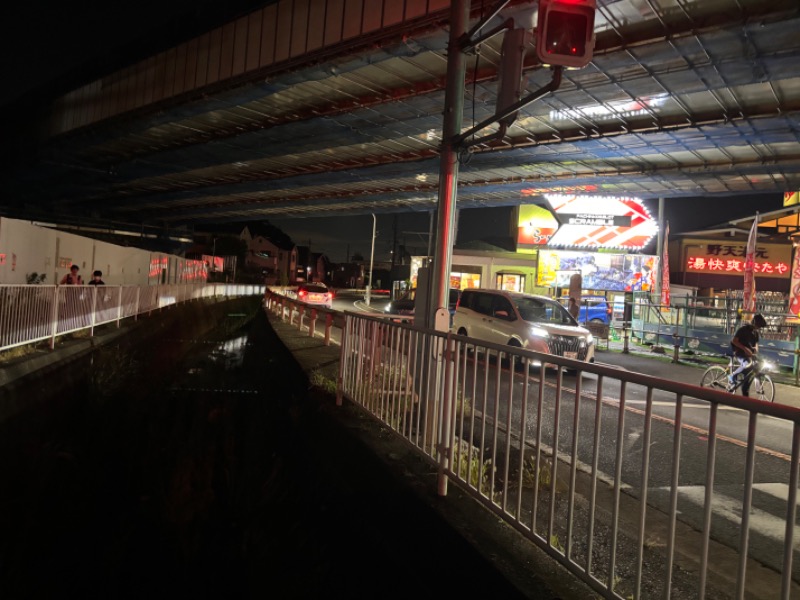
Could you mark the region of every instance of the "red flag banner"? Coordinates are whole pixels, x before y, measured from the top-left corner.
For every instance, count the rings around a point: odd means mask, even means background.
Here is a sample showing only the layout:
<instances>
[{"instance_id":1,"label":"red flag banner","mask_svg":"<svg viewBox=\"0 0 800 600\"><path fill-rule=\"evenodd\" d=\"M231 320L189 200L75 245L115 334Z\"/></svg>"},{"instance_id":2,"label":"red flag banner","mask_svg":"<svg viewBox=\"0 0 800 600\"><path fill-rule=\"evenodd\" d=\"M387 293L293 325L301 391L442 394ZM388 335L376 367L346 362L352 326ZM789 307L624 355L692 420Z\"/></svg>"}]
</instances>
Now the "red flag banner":
<instances>
[{"instance_id":1,"label":"red flag banner","mask_svg":"<svg viewBox=\"0 0 800 600\"><path fill-rule=\"evenodd\" d=\"M743 298L742 307L743 311L751 314L756 312L756 296L754 270L758 221L758 214L757 212L749 234L746 251L744 270Z\"/></svg>"},{"instance_id":2,"label":"red flag banner","mask_svg":"<svg viewBox=\"0 0 800 600\"><path fill-rule=\"evenodd\" d=\"M661 306L670 306L670 285L669 262L668 247L669 225L667 222L665 229L662 258L662 270L661 293Z\"/></svg>"},{"instance_id":3,"label":"red flag banner","mask_svg":"<svg viewBox=\"0 0 800 600\"><path fill-rule=\"evenodd\" d=\"M795 254L791 273L790 296L789 312L791 313L794 318L800 317L800 247L796 247L794 250Z\"/></svg>"}]
</instances>

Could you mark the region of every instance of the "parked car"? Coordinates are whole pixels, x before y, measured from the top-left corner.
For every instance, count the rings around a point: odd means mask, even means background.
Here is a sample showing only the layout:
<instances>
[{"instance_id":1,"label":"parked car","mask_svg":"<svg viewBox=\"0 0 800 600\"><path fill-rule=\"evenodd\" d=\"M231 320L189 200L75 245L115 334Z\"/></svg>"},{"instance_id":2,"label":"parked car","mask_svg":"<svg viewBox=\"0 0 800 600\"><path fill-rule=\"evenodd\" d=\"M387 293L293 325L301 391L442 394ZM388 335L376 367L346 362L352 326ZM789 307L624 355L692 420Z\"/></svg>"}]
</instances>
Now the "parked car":
<instances>
[{"instance_id":1,"label":"parked car","mask_svg":"<svg viewBox=\"0 0 800 600\"><path fill-rule=\"evenodd\" d=\"M399 298L388 303L384 310L387 314L410 315L414 315L415 307L416 288L412 288ZM448 309L452 317L455 311L456 306L461 295L461 290L452 287L449 291L449 302Z\"/></svg>"},{"instance_id":2,"label":"parked car","mask_svg":"<svg viewBox=\"0 0 800 600\"><path fill-rule=\"evenodd\" d=\"M603 296L582 296L579 302L579 306L580 310L577 319L578 323L584 323L591 322L609 325L612 317L612 307ZM566 308L568 301L568 297L562 297L557 300Z\"/></svg>"},{"instance_id":3,"label":"parked car","mask_svg":"<svg viewBox=\"0 0 800 600\"><path fill-rule=\"evenodd\" d=\"M463 291L453 318L452 330L457 334L495 343L521 347L531 350L589 362L593 362L595 350L593 336L587 329L578 325L562 304L548 297L499 290L479 289L468 289Z\"/></svg>"},{"instance_id":4,"label":"parked car","mask_svg":"<svg viewBox=\"0 0 800 600\"><path fill-rule=\"evenodd\" d=\"M325 305L328 309L332 307L333 293L327 286L321 283L303 283L297 286L296 295L297 300L309 304Z\"/></svg>"}]
</instances>

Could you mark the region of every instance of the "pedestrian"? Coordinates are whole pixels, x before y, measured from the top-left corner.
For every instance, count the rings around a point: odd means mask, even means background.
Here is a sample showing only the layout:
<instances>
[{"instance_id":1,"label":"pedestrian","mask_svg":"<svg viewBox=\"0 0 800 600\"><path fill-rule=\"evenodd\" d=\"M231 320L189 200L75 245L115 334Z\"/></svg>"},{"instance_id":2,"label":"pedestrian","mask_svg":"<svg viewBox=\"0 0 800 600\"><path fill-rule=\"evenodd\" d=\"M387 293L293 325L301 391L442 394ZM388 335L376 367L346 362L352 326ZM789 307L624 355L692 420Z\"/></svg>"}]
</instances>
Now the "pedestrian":
<instances>
[{"instance_id":1,"label":"pedestrian","mask_svg":"<svg viewBox=\"0 0 800 600\"><path fill-rule=\"evenodd\" d=\"M580 312L580 308L576 301L574 297L569 297L568 302L568 311L573 318L577 321Z\"/></svg>"},{"instance_id":2,"label":"pedestrian","mask_svg":"<svg viewBox=\"0 0 800 600\"><path fill-rule=\"evenodd\" d=\"M92 275L92 279L88 283L88 285L106 285L102 279L102 272L99 270L95 270Z\"/></svg>"},{"instance_id":3,"label":"pedestrian","mask_svg":"<svg viewBox=\"0 0 800 600\"><path fill-rule=\"evenodd\" d=\"M70 268L70 272L65 275L60 281L60 285L83 285L83 281L79 273L79 267L74 264Z\"/></svg>"}]
</instances>

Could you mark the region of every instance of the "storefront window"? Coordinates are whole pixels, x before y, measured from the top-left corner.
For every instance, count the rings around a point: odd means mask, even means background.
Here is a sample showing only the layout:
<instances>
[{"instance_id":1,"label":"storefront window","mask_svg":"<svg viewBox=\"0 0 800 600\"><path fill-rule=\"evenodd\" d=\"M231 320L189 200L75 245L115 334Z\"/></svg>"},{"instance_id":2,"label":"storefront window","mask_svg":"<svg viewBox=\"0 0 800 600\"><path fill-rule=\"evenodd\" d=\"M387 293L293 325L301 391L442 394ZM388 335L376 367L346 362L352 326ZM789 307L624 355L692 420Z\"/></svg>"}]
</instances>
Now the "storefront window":
<instances>
[{"instance_id":1,"label":"storefront window","mask_svg":"<svg viewBox=\"0 0 800 600\"><path fill-rule=\"evenodd\" d=\"M524 292L525 288L525 282L526 276L522 274L505 273L499 272L496 276L496 288L505 291Z\"/></svg>"},{"instance_id":2,"label":"storefront window","mask_svg":"<svg viewBox=\"0 0 800 600\"><path fill-rule=\"evenodd\" d=\"M481 284L480 275L478 274L471 273L451 272L450 280L451 288L461 289L474 288L480 288Z\"/></svg>"}]
</instances>

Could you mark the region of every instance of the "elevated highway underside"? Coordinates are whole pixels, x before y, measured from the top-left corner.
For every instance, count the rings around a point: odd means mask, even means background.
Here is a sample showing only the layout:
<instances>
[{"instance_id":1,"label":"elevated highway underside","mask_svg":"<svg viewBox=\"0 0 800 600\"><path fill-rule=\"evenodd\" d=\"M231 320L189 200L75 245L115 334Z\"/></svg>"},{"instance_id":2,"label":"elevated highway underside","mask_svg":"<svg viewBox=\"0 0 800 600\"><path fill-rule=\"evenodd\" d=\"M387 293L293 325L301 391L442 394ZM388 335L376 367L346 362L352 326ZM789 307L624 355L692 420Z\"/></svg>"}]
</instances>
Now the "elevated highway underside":
<instances>
[{"instance_id":1,"label":"elevated highway underside","mask_svg":"<svg viewBox=\"0 0 800 600\"><path fill-rule=\"evenodd\" d=\"M436 209L451 3L447 1L282 0L53 100L46 142L6 165L0 184L0 214L18 218L144 229L176 230L231 221L386 212L429 211ZM517 119L503 134L460 153L459 208L537 203L545 193L579 191L646 198L775 194L800 189L800 5L794 0L659 0L598 0L595 59L584 69L564 71L559 88L520 110ZM464 131L494 115L502 36L495 36L467 55L463 118ZM553 71L539 63L532 45L525 53L525 94L549 84ZM512 1L487 24L486 31L508 17L533 22L537 3ZM470 26L491 13L497 1L473 1ZM492 124L476 136L489 136L498 129Z\"/></svg>"}]
</instances>

